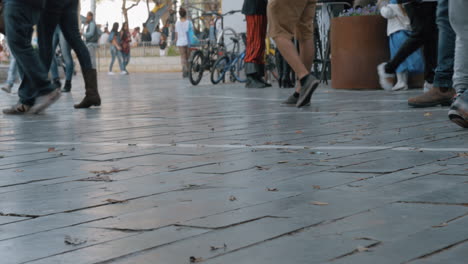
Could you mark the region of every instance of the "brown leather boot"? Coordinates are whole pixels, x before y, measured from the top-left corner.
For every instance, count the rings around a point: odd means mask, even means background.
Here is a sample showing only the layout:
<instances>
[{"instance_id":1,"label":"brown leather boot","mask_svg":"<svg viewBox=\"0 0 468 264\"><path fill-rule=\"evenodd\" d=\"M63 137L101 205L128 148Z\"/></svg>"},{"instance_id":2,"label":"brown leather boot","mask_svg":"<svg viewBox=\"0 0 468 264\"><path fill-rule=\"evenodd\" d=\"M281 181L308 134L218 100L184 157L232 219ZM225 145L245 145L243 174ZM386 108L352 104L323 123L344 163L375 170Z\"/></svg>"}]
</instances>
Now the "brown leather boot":
<instances>
[{"instance_id":1,"label":"brown leather boot","mask_svg":"<svg viewBox=\"0 0 468 264\"><path fill-rule=\"evenodd\" d=\"M76 109L85 108L89 108L92 106L100 106L101 104L101 100L98 92L97 81L97 73L96 69L89 69L83 71L83 77L85 82L85 86L86 92L85 96L81 103L77 104L74 106Z\"/></svg>"},{"instance_id":2,"label":"brown leather boot","mask_svg":"<svg viewBox=\"0 0 468 264\"><path fill-rule=\"evenodd\" d=\"M418 96L408 99L408 105L414 107L422 108L427 107L432 107L440 105L445 106L450 106L454 97L456 93L455 89L451 88L445 88L433 87L432 89L422 95Z\"/></svg>"}]
</instances>

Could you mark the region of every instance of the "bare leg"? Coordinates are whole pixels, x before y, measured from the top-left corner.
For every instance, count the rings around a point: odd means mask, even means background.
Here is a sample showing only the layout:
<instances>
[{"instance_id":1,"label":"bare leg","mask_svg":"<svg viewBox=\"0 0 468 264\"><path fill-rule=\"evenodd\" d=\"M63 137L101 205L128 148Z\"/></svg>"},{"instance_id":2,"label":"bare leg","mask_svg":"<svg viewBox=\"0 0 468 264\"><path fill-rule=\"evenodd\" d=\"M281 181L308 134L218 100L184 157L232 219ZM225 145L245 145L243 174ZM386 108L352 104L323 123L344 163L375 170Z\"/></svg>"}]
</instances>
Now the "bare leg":
<instances>
[{"instance_id":1,"label":"bare leg","mask_svg":"<svg viewBox=\"0 0 468 264\"><path fill-rule=\"evenodd\" d=\"M300 46L301 54L299 55L295 46L293 42L286 38L280 37L275 38L275 42L284 58L293 69L299 79L301 79L309 74L313 63L314 53L314 40L300 40ZM296 92L300 93L300 85L297 85Z\"/></svg>"}]
</instances>

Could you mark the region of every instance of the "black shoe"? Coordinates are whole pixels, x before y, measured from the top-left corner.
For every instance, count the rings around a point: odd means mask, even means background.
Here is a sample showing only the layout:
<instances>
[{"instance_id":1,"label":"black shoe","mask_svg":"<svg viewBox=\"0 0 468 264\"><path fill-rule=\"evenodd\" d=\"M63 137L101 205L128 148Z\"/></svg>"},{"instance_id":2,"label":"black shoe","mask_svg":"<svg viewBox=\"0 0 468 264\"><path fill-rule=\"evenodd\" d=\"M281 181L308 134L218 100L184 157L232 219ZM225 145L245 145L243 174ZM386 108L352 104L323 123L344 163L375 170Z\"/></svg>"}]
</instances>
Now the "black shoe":
<instances>
[{"instance_id":1,"label":"black shoe","mask_svg":"<svg viewBox=\"0 0 468 264\"><path fill-rule=\"evenodd\" d=\"M245 86L247 88L266 88L269 87L264 84L264 83L257 79L255 75L250 75L248 76L247 77L247 82Z\"/></svg>"},{"instance_id":2,"label":"black shoe","mask_svg":"<svg viewBox=\"0 0 468 264\"><path fill-rule=\"evenodd\" d=\"M280 88L283 88L283 82L282 78L279 78L278 83L278 84Z\"/></svg>"},{"instance_id":3,"label":"black shoe","mask_svg":"<svg viewBox=\"0 0 468 264\"><path fill-rule=\"evenodd\" d=\"M466 92L461 95L458 96L455 101L452 105L448 114L450 120L454 123L464 128L468 128L468 92Z\"/></svg>"},{"instance_id":4,"label":"black shoe","mask_svg":"<svg viewBox=\"0 0 468 264\"><path fill-rule=\"evenodd\" d=\"M319 84L319 81L311 74L309 74L301 80L301 88L300 95L298 101L296 105L299 109L300 108L310 103L312 95L317 88Z\"/></svg>"},{"instance_id":5,"label":"black shoe","mask_svg":"<svg viewBox=\"0 0 468 264\"><path fill-rule=\"evenodd\" d=\"M53 84L55 87L56 88L60 89L62 85L60 80L61 79L57 78L53 80Z\"/></svg>"},{"instance_id":6,"label":"black shoe","mask_svg":"<svg viewBox=\"0 0 468 264\"><path fill-rule=\"evenodd\" d=\"M64 88L63 86L62 92L66 93L70 92L72 87L71 83L72 82L67 80L65 83Z\"/></svg>"}]
</instances>

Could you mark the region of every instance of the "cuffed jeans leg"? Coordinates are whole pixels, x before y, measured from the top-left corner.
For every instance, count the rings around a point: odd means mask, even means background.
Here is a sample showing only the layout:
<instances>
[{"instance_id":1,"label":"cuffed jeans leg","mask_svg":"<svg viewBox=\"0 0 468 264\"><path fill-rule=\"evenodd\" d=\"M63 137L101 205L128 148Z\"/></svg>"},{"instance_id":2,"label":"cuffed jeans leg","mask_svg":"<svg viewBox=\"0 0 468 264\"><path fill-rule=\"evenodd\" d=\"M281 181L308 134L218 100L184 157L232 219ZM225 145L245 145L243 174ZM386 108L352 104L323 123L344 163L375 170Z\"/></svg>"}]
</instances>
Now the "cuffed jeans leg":
<instances>
[{"instance_id":1,"label":"cuffed jeans leg","mask_svg":"<svg viewBox=\"0 0 468 264\"><path fill-rule=\"evenodd\" d=\"M468 15L468 1L464 0L450 0L449 9L450 22L457 36L456 38L455 57L455 65L454 69L453 86L457 91L457 93L463 93L468 90Z\"/></svg>"}]
</instances>

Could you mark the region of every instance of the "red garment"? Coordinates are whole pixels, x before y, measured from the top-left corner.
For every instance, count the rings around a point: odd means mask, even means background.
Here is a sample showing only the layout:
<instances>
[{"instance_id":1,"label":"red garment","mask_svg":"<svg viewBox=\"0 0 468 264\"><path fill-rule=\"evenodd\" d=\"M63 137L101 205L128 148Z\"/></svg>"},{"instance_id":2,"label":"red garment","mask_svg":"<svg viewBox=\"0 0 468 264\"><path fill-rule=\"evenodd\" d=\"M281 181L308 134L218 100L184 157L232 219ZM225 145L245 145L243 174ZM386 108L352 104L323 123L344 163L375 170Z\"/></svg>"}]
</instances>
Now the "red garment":
<instances>
[{"instance_id":1,"label":"red garment","mask_svg":"<svg viewBox=\"0 0 468 264\"><path fill-rule=\"evenodd\" d=\"M247 63L264 64L265 42L267 31L267 15L246 15L247 27L247 40L245 62Z\"/></svg>"}]
</instances>

